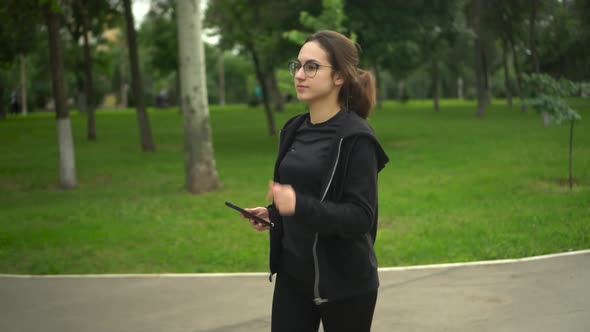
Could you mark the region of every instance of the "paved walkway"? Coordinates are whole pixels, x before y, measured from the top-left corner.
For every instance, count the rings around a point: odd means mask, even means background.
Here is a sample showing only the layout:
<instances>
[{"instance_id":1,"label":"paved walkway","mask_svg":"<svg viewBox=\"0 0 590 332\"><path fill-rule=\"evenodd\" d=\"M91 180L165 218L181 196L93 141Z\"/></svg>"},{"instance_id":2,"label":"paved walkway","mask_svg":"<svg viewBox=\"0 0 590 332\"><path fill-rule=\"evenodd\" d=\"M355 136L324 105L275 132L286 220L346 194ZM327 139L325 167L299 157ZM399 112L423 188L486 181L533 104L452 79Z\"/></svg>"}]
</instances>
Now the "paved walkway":
<instances>
[{"instance_id":1,"label":"paved walkway","mask_svg":"<svg viewBox=\"0 0 590 332\"><path fill-rule=\"evenodd\" d=\"M237 275L132 275L106 276L54 276L46 277L0 276L0 331L7 332L101 332L134 331L202 332L269 331L272 284L267 281L265 274L241 274ZM542 332L566 331L581 332L590 331L590 250L580 252L493 263L454 264L411 268L381 269L381 286L373 326L373 332L392 331L495 331Z\"/></svg>"}]
</instances>

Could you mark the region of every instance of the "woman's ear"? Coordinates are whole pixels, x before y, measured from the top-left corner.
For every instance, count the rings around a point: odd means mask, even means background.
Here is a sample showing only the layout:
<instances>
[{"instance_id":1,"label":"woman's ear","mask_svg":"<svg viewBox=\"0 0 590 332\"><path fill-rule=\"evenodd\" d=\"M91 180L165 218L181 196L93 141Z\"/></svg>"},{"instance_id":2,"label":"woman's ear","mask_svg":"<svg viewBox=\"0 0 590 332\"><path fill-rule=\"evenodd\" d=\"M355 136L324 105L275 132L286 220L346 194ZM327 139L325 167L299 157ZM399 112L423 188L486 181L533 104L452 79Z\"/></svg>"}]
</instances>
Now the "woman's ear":
<instances>
[{"instance_id":1,"label":"woman's ear","mask_svg":"<svg viewBox=\"0 0 590 332\"><path fill-rule=\"evenodd\" d=\"M345 81L342 74L339 72L335 72L332 77L334 85L337 86L341 86L343 85Z\"/></svg>"}]
</instances>

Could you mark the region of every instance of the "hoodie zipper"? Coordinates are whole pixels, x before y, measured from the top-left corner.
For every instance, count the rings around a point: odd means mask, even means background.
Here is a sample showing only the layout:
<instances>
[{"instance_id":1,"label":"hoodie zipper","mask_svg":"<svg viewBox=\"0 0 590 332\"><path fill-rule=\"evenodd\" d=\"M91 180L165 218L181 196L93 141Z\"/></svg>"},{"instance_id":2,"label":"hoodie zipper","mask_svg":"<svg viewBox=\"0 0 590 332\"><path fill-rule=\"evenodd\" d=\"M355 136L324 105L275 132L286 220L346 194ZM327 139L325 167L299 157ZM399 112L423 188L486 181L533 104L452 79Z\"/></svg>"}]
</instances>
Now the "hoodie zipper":
<instances>
[{"instance_id":1,"label":"hoodie zipper","mask_svg":"<svg viewBox=\"0 0 590 332\"><path fill-rule=\"evenodd\" d=\"M273 272L272 267L270 264L270 259L269 262L269 282L272 282ZM280 130L279 133L278 137L279 145L279 150L280 152L280 147L282 142L283 130ZM271 257L271 247L269 244L269 257ZM270 210L269 212L269 220L270 218ZM274 180L274 175L273 178ZM270 229L269 232L271 231ZM270 239L270 236L269 237Z\"/></svg>"},{"instance_id":2,"label":"hoodie zipper","mask_svg":"<svg viewBox=\"0 0 590 332\"><path fill-rule=\"evenodd\" d=\"M329 301L328 299L321 298L319 290L320 274L319 263L317 253L318 233L316 232L314 237L313 250L314 267L315 271L314 286L314 302L316 305L320 305ZM343 138L341 138L339 142L336 159L327 185L321 198L320 202L323 202L331 185L339 161L341 149Z\"/></svg>"}]
</instances>

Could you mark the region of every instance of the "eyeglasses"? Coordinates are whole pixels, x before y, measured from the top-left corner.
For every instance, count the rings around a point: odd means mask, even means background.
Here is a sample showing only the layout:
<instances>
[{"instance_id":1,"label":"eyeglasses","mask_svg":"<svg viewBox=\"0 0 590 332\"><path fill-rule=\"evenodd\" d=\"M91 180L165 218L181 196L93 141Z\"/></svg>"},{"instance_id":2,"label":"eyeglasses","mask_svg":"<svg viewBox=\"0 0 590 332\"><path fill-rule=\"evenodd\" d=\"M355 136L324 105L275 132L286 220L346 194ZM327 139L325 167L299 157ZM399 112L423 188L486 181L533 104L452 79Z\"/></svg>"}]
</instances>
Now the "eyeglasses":
<instances>
[{"instance_id":1,"label":"eyeglasses","mask_svg":"<svg viewBox=\"0 0 590 332\"><path fill-rule=\"evenodd\" d=\"M289 69L292 76L295 77L295 76L299 70L303 67L304 72L306 76L306 77L311 78L315 77L319 68L324 67L333 68L332 66L324 65L319 64L314 62L306 62L305 64L301 64L301 63L296 61L292 61L288 63L288 65Z\"/></svg>"}]
</instances>

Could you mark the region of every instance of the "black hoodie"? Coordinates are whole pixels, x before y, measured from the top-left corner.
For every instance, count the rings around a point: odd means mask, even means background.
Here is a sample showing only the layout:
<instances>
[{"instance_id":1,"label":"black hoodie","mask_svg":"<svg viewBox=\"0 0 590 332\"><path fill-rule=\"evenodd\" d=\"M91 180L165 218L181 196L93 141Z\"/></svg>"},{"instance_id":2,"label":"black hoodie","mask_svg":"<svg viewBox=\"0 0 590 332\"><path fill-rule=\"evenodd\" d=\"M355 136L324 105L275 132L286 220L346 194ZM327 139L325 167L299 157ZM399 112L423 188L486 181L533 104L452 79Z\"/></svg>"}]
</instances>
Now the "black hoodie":
<instances>
[{"instance_id":1,"label":"black hoodie","mask_svg":"<svg viewBox=\"0 0 590 332\"><path fill-rule=\"evenodd\" d=\"M373 247L376 238L378 209L377 188L377 173L388 163L388 158L368 123L353 112L347 111L332 149L330 167L322 182L322 199L296 193L296 202L295 217L309 225L315 234L313 246L314 270L314 299L317 305L333 300L364 293L378 288L379 284L376 259ZM271 276L278 271L282 247L281 241L283 235L282 218L273 204L269 207L269 218L276 224L270 231L270 266ZM294 139L297 128L309 118L309 112L290 119L281 130L278 156L275 166L274 181L278 182L278 168Z\"/></svg>"}]
</instances>

